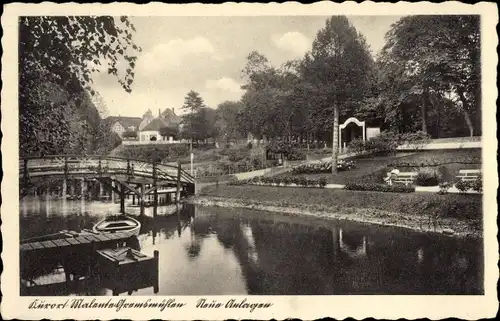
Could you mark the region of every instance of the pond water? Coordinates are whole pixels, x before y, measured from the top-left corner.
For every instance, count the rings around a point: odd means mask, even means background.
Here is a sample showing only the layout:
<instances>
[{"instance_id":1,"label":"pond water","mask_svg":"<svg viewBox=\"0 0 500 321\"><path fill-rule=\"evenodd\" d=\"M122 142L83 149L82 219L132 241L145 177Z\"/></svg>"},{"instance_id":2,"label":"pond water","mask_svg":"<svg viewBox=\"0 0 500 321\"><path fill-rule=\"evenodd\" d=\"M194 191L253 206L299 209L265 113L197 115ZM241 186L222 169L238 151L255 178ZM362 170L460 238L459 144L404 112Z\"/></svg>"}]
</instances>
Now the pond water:
<instances>
[{"instance_id":1,"label":"pond water","mask_svg":"<svg viewBox=\"0 0 500 321\"><path fill-rule=\"evenodd\" d=\"M138 238L141 252L152 256L155 249L159 251L159 295L235 295L240 294L263 295L428 294L483 294L483 241L465 240L439 235L419 233L403 229L347 222L283 216L272 213L241 209L212 208L185 204L177 212L174 206L159 207L156 220L151 217L152 208L146 209L146 216L139 218L143 224ZM113 203L51 200L30 197L23 200L20 205L21 239L67 229L74 230L89 228L108 214L118 212L119 205ZM71 292L55 290L49 287L37 295L111 295L111 290L90 286ZM38 276L35 280L38 285L64 281L64 273L57 269ZM144 288L132 293L132 295L153 295L153 288ZM138 215L140 209L127 206L127 213Z\"/></svg>"}]
</instances>

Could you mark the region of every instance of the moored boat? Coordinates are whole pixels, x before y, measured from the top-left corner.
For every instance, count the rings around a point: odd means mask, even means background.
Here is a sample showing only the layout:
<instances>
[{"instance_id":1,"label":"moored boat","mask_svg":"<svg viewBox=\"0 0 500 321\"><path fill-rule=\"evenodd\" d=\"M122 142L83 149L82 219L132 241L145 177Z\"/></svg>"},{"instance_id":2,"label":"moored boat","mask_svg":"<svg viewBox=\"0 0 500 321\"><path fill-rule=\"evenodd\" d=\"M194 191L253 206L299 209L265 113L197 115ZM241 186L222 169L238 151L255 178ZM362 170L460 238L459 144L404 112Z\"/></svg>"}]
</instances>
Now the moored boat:
<instances>
[{"instance_id":1,"label":"moored boat","mask_svg":"<svg viewBox=\"0 0 500 321\"><path fill-rule=\"evenodd\" d=\"M139 221L129 216L125 215L115 215L113 216L109 216L101 221L94 225L93 231L97 233L108 232L128 232L132 235L138 235L140 230L141 225Z\"/></svg>"}]
</instances>

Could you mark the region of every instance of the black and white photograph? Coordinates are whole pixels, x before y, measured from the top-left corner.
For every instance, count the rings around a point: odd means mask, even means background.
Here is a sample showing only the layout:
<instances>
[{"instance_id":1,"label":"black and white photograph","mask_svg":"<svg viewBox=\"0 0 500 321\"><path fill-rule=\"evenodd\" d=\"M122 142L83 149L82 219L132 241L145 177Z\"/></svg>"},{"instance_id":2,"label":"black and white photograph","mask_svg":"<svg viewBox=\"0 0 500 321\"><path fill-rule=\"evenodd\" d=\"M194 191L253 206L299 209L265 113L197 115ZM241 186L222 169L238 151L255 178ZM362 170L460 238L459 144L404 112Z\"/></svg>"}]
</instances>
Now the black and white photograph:
<instances>
[{"instance_id":1,"label":"black and white photograph","mask_svg":"<svg viewBox=\"0 0 500 321\"><path fill-rule=\"evenodd\" d=\"M389 296L483 297L487 294L485 226L495 225L497 209L484 206L497 204L485 182L497 183L496 165L485 170L485 154L496 156L496 136L485 128L485 118L494 115L496 93L486 95L485 76L484 42L498 40L484 37L484 16L479 13L425 14L384 11L384 15L348 13L325 10L323 14L273 14L197 15L141 14L126 10L99 14L19 14L16 19L17 50L11 64L15 62L17 118L11 124L2 119L2 157L9 143L19 182L2 181L2 202L18 202L17 212L2 210L17 227L15 257L1 256L5 266L16 259L18 288L9 290L30 302L23 309L40 309L51 297L76 309L86 304L74 297L94 297L97 301L146 298L145 305L161 302L169 311L187 304L176 296L194 298L189 309L216 308L263 311L273 308L272 298L291 296ZM16 129L15 136L6 136L6 125ZM485 136L493 137L494 145L485 145Z\"/></svg>"}]
</instances>

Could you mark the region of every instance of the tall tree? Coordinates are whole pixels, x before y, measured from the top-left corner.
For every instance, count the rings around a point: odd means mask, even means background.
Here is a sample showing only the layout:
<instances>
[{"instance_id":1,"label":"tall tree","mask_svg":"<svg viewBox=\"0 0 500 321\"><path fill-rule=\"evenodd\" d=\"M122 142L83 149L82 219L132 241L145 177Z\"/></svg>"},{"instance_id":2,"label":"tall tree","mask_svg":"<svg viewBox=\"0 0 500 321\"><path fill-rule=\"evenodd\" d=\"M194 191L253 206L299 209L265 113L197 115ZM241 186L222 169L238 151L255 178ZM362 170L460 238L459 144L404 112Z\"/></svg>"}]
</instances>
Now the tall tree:
<instances>
[{"instance_id":1,"label":"tall tree","mask_svg":"<svg viewBox=\"0 0 500 321\"><path fill-rule=\"evenodd\" d=\"M216 124L220 137L227 142L243 137L244 131L242 131L238 122L238 114L243 108L242 102L226 101L220 104L219 104L216 110Z\"/></svg>"},{"instance_id":2,"label":"tall tree","mask_svg":"<svg viewBox=\"0 0 500 321\"><path fill-rule=\"evenodd\" d=\"M314 112L322 118L329 122L333 122L332 172L337 171L338 151L338 137L339 113L361 102L369 91L373 66L373 61L364 37L356 30L345 16L334 16L326 20L326 26L318 32L314 41L311 52L307 53L304 59L301 70L303 79L313 85L318 104Z\"/></svg>"},{"instance_id":3,"label":"tall tree","mask_svg":"<svg viewBox=\"0 0 500 321\"><path fill-rule=\"evenodd\" d=\"M206 107L199 93L193 90L188 92L185 98L184 104L182 108L186 113L183 117L183 137L193 140L198 140L203 139L204 135L203 130L203 120L201 116L201 110Z\"/></svg>"},{"instance_id":4,"label":"tall tree","mask_svg":"<svg viewBox=\"0 0 500 321\"><path fill-rule=\"evenodd\" d=\"M276 115L276 95L280 85L279 73L277 69L271 66L266 57L259 53L254 51L249 54L245 68L243 70L243 77L246 81L245 85L241 87L246 90L241 101L245 108L239 113L239 119L245 130L260 138L264 136L273 137L277 135L279 131L276 122L273 120Z\"/></svg>"},{"instance_id":5,"label":"tall tree","mask_svg":"<svg viewBox=\"0 0 500 321\"><path fill-rule=\"evenodd\" d=\"M387 42L380 55L381 66L386 77L386 85L393 88L397 95L389 95L385 97L386 101L395 108L410 100L417 101L420 106L421 129L427 133L429 108L438 109L450 95L455 97L457 108L463 115L471 137L474 133L474 115L480 114L480 39L479 16L461 16L457 15L441 16L432 16L414 16L404 17L395 23L386 35ZM433 113L437 118L442 113L433 109Z\"/></svg>"},{"instance_id":6,"label":"tall tree","mask_svg":"<svg viewBox=\"0 0 500 321\"><path fill-rule=\"evenodd\" d=\"M127 17L116 18L104 16L96 17L84 16L65 17L61 16L21 17L19 23L19 86L20 128L20 149L25 154L58 152L61 147L70 141L70 122L77 106L82 103L83 92L88 91L92 92L92 74L100 71L99 66L103 61L108 64L107 72L116 76L125 91L130 92L133 81L136 57L135 53L141 50L132 40L132 34L135 29ZM124 66L125 72L118 71L119 64Z\"/></svg>"}]
</instances>

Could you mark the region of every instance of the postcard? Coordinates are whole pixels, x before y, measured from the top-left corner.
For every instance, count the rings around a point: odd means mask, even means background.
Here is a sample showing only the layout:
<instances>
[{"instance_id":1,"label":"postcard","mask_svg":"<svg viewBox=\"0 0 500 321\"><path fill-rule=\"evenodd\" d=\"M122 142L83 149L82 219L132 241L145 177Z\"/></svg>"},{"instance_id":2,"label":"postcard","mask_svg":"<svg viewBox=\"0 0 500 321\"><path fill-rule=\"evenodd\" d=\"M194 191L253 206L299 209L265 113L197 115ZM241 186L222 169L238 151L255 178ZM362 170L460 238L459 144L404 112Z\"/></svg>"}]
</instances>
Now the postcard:
<instances>
[{"instance_id":1,"label":"postcard","mask_svg":"<svg viewBox=\"0 0 500 321\"><path fill-rule=\"evenodd\" d=\"M162 319L177 320L365 318L405 319L454 317L470 320L495 316L498 306L496 288L498 278L497 203L496 77L498 8L494 3L373 3L193 4L58 4L46 2L38 4L7 4L2 19L2 216L2 317L25 319Z\"/></svg>"}]
</instances>

